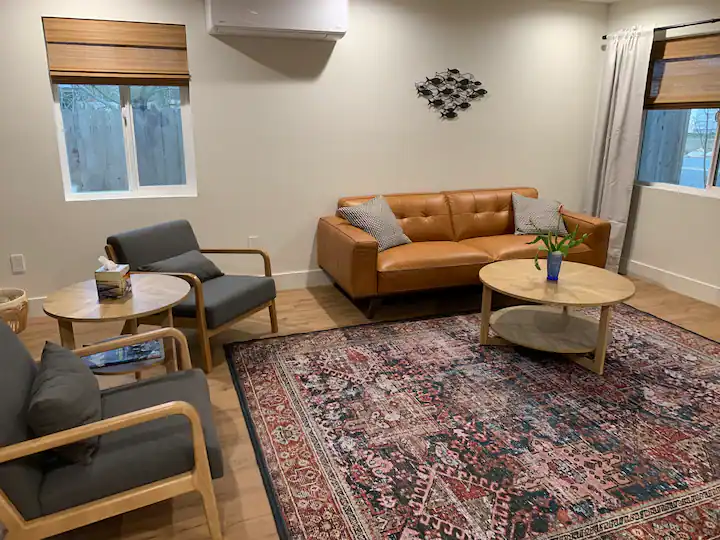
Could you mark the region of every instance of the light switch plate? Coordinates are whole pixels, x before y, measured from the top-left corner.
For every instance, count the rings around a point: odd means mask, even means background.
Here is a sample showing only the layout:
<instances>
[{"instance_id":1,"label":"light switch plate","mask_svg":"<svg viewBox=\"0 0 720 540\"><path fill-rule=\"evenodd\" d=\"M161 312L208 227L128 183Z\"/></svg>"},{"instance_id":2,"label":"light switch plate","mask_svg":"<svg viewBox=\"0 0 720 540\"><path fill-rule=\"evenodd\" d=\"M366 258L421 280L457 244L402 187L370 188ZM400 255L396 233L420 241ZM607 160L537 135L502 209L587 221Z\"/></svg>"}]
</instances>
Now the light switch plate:
<instances>
[{"instance_id":1,"label":"light switch plate","mask_svg":"<svg viewBox=\"0 0 720 540\"><path fill-rule=\"evenodd\" d=\"M26 272L26 267L25 258L23 254L11 254L10 257L11 269L13 274L22 274Z\"/></svg>"}]
</instances>

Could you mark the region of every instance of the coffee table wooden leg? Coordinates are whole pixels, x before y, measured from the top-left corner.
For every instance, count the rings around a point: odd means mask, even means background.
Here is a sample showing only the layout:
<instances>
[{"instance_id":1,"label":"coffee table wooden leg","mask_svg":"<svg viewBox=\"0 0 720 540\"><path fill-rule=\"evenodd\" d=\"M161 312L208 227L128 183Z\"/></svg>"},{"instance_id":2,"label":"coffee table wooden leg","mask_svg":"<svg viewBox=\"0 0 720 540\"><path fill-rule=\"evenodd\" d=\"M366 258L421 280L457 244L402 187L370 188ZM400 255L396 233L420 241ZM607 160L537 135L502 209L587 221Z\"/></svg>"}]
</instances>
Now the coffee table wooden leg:
<instances>
[{"instance_id":1,"label":"coffee table wooden leg","mask_svg":"<svg viewBox=\"0 0 720 540\"><path fill-rule=\"evenodd\" d=\"M480 342L483 345L487 345L489 340L490 320L491 315L492 291L488 286L484 285L483 288L481 310Z\"/></svg>"},{"instance_id":2,"label":"coffee table wooden leg","mask_svg":"<svg viewBox=\"0 0 720 540\"><path fill-rule=\"evenodd\" d=\"M70 320L58 319L58 323L61 345L66 348L72 350L76 348L75 338L73 329L73 325Z\"/></svg>"},{"instance_id":3,"label":"coffee table wooden leg","mask_svg":"<svg viewBox=\"0 0 720 540\"><path fill-rule=\"evenodd\" d=\"M126 335L131 334L133 335L138 333L138 323L137 319L127 319L124 324L122 329L121 334Z\"/></svg>"},{"instance_id":4,"label":"coffee table wooden leg","mask_svg":"<svg viewBox=\"0 0 720 540\"><path fill-rule=\"evenodd\" d=\"M601 310L601 315L599 323L597 344L594 356L593 371L601 375L603 374L607 348L611 335L610 324L611 310L611 306L603 306Z\"/></svg>"},{"instance_id":5,"label":"coffee table wooden leg","mask_svg":"<svg viewBox=\"0 0 720 540\"><path fill-rule=\"evenodd\" d=\"M175 344L175 340L166 338L164 346L166 358L165 365L168 373L175 372L178 370L177 356ZM164 314L164 317L161 323L161 326L166 327L173 327L174 323L173 320L172 309L168 309Z\"/></svg>"},{"instance_id":6,"label":"coffee table wooden leg","mask_svg":"<svg viewBox=\"0 0 720 540\"><path fill-rule=\"evenodd\" d=\"M124 324L120 335L134 335L138 333L138 323L137 319L127 319ZM136 371L134 374L136 381L140 381L142 378L141 371Z\"/></svg>"},{"instance_id":7,"label":"coffee table wooden leg","mask_svg":"<svg viewBox=\"0 0 720 540\"><path fill-rule=\"evenodd\" d=\"M604 367L607 347L611 336L610 325L611 306L604 306L601 311L601 315L598 327L596 346L594 352L587 354L571 354L567 356L570 360L595 373L602 375L604 371Z\"/></svg>"}]
</instances>

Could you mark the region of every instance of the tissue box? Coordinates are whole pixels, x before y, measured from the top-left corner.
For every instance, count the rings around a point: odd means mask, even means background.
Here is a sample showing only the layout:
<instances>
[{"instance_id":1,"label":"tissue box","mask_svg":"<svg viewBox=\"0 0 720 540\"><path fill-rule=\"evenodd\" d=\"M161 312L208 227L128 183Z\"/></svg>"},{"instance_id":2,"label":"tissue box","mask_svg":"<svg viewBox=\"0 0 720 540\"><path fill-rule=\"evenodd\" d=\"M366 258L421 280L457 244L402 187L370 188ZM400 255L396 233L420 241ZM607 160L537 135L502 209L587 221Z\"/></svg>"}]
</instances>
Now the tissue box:
<instances>
[{"instance_id":1,"label":"tissue box","mask_svg":"<svg viewBox=\"0 0 720 540\"><path fill-rule=\"evenodd\" d=\"M98 296L99 300L112 299L119 299L130 295L132 291L132 286L129 271L129 265L125 264L120 264L115 271L109 271L102 267L95 272L95 278Z\"/></svg>"}]
</instances>

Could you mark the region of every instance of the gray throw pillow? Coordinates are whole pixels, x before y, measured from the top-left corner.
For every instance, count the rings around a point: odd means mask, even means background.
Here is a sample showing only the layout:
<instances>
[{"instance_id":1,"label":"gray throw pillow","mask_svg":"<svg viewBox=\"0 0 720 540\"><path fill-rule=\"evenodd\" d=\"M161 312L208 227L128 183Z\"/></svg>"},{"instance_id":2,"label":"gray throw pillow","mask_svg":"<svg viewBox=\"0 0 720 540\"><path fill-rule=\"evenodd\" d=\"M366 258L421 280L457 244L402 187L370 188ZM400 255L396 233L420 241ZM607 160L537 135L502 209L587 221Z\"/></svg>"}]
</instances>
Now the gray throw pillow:
<instances>
[{"instance_id":1,"label":"gray throw pillow","mask_svg":"<svg viewBox=\"0 0 720 540\"><path fill-rule=\"evenodd\" d=\"M101 395L98 383L92 372L76 354L56 344L47 342L42 353L40 368L33 382L27 417L28 426L35 436L43 436L102 420ZM57 448L54 453L71 462L89 464L99 444L99 437L92 438Z\"/></svg>"},{"instance_id":2,"label":"gray throw pillow","mask_svg":"<svg viewBox=\"0 0 720 540\"><path fill-rule=\"evenodd\" d=\"M380 252L395 246L411 243L410 239L405 235L388 203L381 195L359 205L340 208L337 212L354 226L359 228L371 235L377 240Z\"/></svg>"},{"instance_id":3,"label":"gray throw pillow","mask_svg":"<svg viewBox=\"0 0 720 540\"><path fill-rule=\"evenodd\" d=\"M222 271L209 259L197 250L192 250L177 256L159 261L139 267L138 271L149 272L155 272L190 273L195 275L203 282L219 277L224 275Z\"/></svg>"},{"instance_id":4,"label":"gray throw pillow","mask_svg":"<svg viewBox=\"0 0 720 540\"><path fill-rule=\"evenodd\" d=\"M565 224L561 216L560 210L561 206L558 202L545 199L525 197L516 193L512 193L512 200L516 235L535 234L544 234L550 232L556 235L564 235L568 234Z\"/></svg>"}]
</instances>

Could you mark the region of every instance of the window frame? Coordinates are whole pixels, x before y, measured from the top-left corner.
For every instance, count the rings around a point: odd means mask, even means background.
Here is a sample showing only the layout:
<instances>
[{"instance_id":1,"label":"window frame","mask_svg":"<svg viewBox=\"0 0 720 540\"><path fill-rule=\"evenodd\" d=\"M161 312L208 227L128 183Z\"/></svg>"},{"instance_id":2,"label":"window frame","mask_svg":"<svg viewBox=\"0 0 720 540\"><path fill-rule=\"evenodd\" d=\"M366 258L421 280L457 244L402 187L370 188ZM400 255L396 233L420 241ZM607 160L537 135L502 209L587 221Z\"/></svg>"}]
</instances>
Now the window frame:
<instances>
[{"instance_id":1,"label":"window frame","mask_svg":"<svg viewBox=\"0 0 720 540\"><path fill-rule=\"evenodd\" d=\"M668 191L720 199L720 185L715 185L716 176L720 167L720 129L714 141L714 147L710 170L708 172L708 176L706 180L706 184L704 188L699 188L662 182L652 182L642 181L638 179L642 149L643 134L645 127L647 118L647 114L650 109L646 107L643 112L643 132L641 132L640 145L638 152L638 165L637 165L635 185L643 187L648 187ZM718 113L718 123L720 126L720 113ZM693 106L688 108L705 108L701 107ZM720 183L720 176L718 180Z\"/></svg>"},{"instance_id":2,"label":"window frame","mask_svg":"<svg viewBox=\"0 0 720 540\"><path fill-rule=\"evenodd\" d=\"M185 172L185 185L140 186L136 152L133 112L130 100L130 85L117 85L120 89L120 102L123 125L124 142L128 183L128 190L124 191L73 192L59 94L58 84L52 84L52 95L64 193L66 201L84 201L153 198L170 198L197 197L197 188L195 154L192 134L193 128L188 86L180 86L180 104Z\"/></svg>"}]
</instances>

